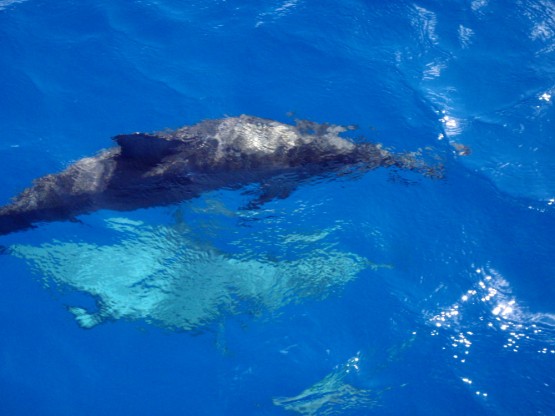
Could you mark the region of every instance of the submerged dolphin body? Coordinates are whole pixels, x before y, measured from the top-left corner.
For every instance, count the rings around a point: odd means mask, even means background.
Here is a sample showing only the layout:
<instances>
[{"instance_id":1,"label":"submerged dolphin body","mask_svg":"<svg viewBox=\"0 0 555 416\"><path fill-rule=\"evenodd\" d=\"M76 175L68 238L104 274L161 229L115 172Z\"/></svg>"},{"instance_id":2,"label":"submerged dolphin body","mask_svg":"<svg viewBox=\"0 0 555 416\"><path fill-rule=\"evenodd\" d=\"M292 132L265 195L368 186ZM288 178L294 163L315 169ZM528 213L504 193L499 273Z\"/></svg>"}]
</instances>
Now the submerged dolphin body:
<instances>
[{"instance_id":1,"label":"submerged dolphin body","mask_svg":"<svg viewBox=\"0 0 555 416\"><path fill-rule=\"evenodd\" d=\"M393 166L434 176L434 170L408 154L393 154L372 143L355 143L339 136L346 128L303 121L294 126L271 120L244 115L202 122L176 130L148 134L138 133L115 136L118 146L107 149L95 156L81 159L62 172L38 178L9 204L0 208L0 235L30 228L41 222L71 220L80 215L102 209L126 211L147 207L175 204L198 196L202 193L220 188L237 189L252 183L260 183L261 194L248 206L254 208L271 199L286 197L300 182L329 173L342 174L353 170L360 171Z\"/></svg>"}]
</instances>

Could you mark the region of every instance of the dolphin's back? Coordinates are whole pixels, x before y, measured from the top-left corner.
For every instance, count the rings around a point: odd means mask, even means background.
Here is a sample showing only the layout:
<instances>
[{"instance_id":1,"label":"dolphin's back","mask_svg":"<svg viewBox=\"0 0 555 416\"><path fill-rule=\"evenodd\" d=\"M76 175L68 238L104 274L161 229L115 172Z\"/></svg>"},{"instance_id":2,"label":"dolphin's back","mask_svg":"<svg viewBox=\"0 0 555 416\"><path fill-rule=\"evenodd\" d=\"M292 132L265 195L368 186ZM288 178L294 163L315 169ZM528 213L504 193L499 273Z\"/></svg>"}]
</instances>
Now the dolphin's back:
<instances>
[{"instance_id":1,"label":"dolphin's back","mask_svg":"<svg viewBox=\"0 0 555 416\"><path fill-rule=\"evenodd\" d=\"M356 143L339 135L347 129L339 126L303 121L291 125L272 120L244 115L214 120L208 120L172 131L124 134L113 137L118 146L102 151L96 156L80 159L62 172L38 178L33 185L14 198L12 203L0 208L0 235L31 228L37 223L47 221L73 220L76 216L101 209L126 210L174 204L219 188L236 189L252 183L260 184L260 194L249 207L254 208L272 199L286 197L298 184L316 177L353 171L363 172L380 167L394 166L428 174L429 168L411 155L395 155L372 143Z\"/></svg>"}]
</instances>

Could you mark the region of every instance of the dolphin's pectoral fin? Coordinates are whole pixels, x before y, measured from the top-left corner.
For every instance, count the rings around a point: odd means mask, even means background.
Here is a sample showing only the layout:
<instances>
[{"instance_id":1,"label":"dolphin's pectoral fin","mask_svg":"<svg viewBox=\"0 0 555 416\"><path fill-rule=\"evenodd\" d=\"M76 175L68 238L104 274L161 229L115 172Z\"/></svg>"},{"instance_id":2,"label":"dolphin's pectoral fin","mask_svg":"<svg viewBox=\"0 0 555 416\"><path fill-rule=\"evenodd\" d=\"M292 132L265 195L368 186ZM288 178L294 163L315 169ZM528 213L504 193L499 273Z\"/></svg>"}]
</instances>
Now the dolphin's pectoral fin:
<instances>
[{"instance_id":1,"label":"dolphin's pectoral fin","mask_svg":"<svg viewBox=\"0 0 555 416\"><path fill-rule=\"evenodd\" d=\"M259 209L262 205L275 199L285 199L296 189L297 185L295 181L276 178L275 180L267 181L261 184L259 195L248 203L244 209Z\"/></svg>"},{"instance_id":2,"label":"dolphin's pectoral fin","mask_svg":"<svg viewBox=\"0 0 555 416\"><path fill-rule=\"evenodd\" d=\"M173 140L168 140L162 137L151 134L135 133L131 134L118 135L113 138L121 148L120 156L123 158L146 164L152 164L159 163L165 157L175 152L178 146L183 143Z\"/></svg>"}]
</instances>

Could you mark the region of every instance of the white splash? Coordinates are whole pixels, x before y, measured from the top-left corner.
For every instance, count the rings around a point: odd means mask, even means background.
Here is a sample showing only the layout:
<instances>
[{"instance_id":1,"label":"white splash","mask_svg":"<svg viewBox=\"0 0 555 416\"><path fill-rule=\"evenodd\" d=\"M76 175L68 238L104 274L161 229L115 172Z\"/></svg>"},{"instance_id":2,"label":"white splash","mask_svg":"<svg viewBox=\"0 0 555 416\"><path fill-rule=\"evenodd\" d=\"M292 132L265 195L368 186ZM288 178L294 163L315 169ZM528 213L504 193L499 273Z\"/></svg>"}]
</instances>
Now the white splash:
<instances>
[{"instance_id":1,"label":"white splash","mask_svg":"<svg viewBox=\"0 0 555 416\"><path fill-rule=\"evenodd\" d=\"M544 92L539 98L539 100L547 102L550 102L551 100L552 95L550 93L546 92Z\"/></svg>"},{"instance_id":2,"label":"white splash","mask_svg":"<svg viewBox=\"0 0 555 416\"><path fill-rule=\"evenodd\" d=\"M474 342L475 333L479 330L506 334L503 348L516 353L522 348L521 341L537 338L542 333L541 342L545 340L543 333L548 327L550 331L555 329L555 320L552 315L544 313L530 313L520 306L518 300L512 295L509 283L496 271L492 269L486 270L478 267L475 272L480 277L475 286L469 289L460 296L460 300L429 318L429 323L433 326L432 335L438 335L439 331L445 331L449 336L451 347L456 351L455 356L457 360L464 363ZM546 350L551 351L552 347Z\"/></svg>"},{"instance_id":3,"label":"white splash","mask_svg":"<svg viewBox=\"0 0 555 416\"><path fill-rule=\"evenodd\" d=\"M0 0L0 11L5 9L9 6L13 4L22 3L28 0Z\"/></svg>"},{"instance_id":4,"label":"white splash","mask_svg":"<svg viewBox=\"0 0 555 416\"><path fill-rule=\"evenodd\" d=\"M292 10L298 6L299 0L285 0L271 10L271 11L259 13L255 27L259 27L269 21L274 21L278 19L282 18L289 14Z\"/></svg>"},{"instance_id":5,"label":"white splash","mask_svg":"<svg viewBox=\"0 0 555 416\"><path fill-rule=\"evenodd\" d=\"M474 31L471 29L462 25L459 25L458 33L459 37L459 41L461 45L462 48L465 49L469 47L472 42L472 39L474 35Z\"/></svg>"},{"instance_id":6,"label":"white splash","mask_svg":"<svg viewBox=\"0 0 555 416\"><path fill-rule=\"evenodd\" d=\"M435 13L424 8L419 6L415 5L416 15L412 20L412 25L420 32L419 34L422 41L428 42L432 44L438 44L438 37L436 31L437 21L437 17Z\"/></svg>"},{"instance_id":7,"label":"white splash","mask_svg":"<svg viewBox=\"0 0 555 416\"><path fill-rule=\"evenodd\" d=\"M472 0L471 4L471 8L473 11L477 11L487 6L489 2L489 0Z\"/></svg>"}]
</instances>

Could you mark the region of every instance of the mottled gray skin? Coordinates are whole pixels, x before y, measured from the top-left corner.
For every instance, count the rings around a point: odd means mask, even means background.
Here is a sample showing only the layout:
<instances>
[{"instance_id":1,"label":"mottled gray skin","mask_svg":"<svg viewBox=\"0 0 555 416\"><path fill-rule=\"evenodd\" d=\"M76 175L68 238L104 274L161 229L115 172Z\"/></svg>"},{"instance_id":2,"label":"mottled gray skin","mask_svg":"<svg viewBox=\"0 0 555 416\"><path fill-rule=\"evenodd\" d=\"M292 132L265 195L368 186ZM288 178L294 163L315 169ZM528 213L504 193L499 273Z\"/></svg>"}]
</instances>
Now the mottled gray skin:
<instances>
[{"instance_id":1,"label":"mottled gray skin","mask_svg":"<svg viewBox=\"0 0 555 416\"><path fill-rule=\"evenodd\" d=\"M341 174L354 169L363 171L381 167L393 166L426 172L426 167L410 155L394 155L374 144L368 143L357 144L339 136L346 128L303 121L294 126L271 120L244 115L235 117L204 121L192 126L186 126L177 130L147 134L138 133L114 137L119 146L102 151L98 155L81 159L60 173L47 175L36 180L32 186L13 199L12 203L0 208L0 235L33 227L37 222L71 220L80 215L101 209L126 210L173 204L196 197L202 193L220 188L236 189L251 183L261 183L260 196L249 204L250 209L272 199L286 197L298 183L313 177L330 173Z\"/></svg>"}]
</instances>

